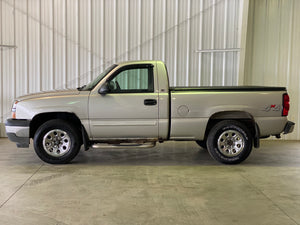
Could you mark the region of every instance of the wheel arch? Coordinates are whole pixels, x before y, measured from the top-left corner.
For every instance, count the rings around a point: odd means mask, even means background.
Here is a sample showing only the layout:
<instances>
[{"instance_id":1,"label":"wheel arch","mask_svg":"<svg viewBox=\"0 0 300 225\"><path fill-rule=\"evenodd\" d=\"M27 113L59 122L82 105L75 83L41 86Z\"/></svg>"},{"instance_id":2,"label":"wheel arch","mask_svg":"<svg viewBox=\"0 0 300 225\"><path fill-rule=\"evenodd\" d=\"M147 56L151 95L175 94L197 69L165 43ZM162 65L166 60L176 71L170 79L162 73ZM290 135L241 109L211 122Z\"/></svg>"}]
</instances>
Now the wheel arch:
<instances>
[{"instance_id":1,"label":"wheel arch","mask_svg":"<svg viewBox=\"0 0 300 225\"><path fill-rule=\"evenodd\" d=\"M85 129L77 115L73 113L67 112L50 112L46 113L41 113L34 116L30 123L30 138L33 138L37 130L41 125L47 121L54 119L61 119L72 124L78 131L79 136L82 138L81 142L84 142L84 140L87 136L87 133Z\"/></svg>"},{"instance_id":2,"label":"wheel arch","mask_svg":"<svg viewBox=\"0 0 300 225\"><path fill-rule=\"evenodd\" d=\"M213 114L209 119L206 128L205 135L205 139L206 139L211 129L214 125L220 121L225 120L234 120L238 121L242 123L248 127L253 136L254 142L254 147L257 148L259 147L259 139L260 135L259 128L255 121L254 117L249 113L244 111L221 111L223 112L218 112Z\"/></svg>"}]
</instances>

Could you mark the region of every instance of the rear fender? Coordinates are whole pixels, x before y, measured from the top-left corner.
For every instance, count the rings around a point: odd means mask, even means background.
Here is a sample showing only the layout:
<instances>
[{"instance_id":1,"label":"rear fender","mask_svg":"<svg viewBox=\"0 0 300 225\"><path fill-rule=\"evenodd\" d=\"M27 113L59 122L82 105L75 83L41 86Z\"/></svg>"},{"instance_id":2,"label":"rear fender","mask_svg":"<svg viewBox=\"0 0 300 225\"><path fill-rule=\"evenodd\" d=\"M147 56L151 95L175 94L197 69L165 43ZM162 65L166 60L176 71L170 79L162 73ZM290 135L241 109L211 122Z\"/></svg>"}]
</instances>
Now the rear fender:
<instances>
[{"instance_id":1,"label":"rear fender","mask_svg":"<svg viewBox=\"0 0 300 225\"><path fill-rule=\"evenodd\" d=\"M209 120L207 126L205 134L205 138L206 138L212 127L218 122L222 120L235 120L239 121L243 123L249 128L251 133L253 134L254 140L254 148L258 148L260 144L259 142L260 134L259 128L254 118L250 113L243 111L224 111L222 112L218 112L212 115Z\"/></svg>"}]
</instances>

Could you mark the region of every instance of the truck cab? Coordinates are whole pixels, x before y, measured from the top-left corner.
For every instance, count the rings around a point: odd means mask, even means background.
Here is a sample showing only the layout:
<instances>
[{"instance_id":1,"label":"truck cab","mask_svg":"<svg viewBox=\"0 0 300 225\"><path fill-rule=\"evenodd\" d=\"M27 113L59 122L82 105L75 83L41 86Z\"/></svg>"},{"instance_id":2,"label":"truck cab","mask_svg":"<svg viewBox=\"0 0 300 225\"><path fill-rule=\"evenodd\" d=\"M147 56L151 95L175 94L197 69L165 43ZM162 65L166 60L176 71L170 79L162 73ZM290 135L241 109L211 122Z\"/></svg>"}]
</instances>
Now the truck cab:
<instances>
[{"instance_id":1,"label":"truck cab","mask_svg":"<svg viewBox=\"0 0 300 225\"><path fill-rule=\"evenodd\" d=\"M158 74L166 74L166 70L164 64L158 61L152 62L143 61L141 62L132 62L120 64L113 69L109 75L104 77L94 88L90 88L89 105L90 136L92 137L92 140L125 139L145 139L158 140L167 138L169 122L169 89L167 76L161 76Z\"/></svg>"}]
</instances>

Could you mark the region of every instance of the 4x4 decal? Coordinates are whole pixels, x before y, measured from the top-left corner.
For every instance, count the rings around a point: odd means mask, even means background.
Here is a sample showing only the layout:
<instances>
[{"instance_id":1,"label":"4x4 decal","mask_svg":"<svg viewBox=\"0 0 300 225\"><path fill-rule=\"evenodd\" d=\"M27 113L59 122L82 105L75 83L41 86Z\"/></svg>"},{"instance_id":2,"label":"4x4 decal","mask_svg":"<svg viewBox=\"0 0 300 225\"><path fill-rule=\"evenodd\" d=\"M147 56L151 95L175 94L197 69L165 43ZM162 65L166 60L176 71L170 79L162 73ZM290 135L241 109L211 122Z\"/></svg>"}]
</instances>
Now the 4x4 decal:
<instances>
[{"instance_id":1,"label":"4x4 decal","mask_svg":"<svg viewBox=\"0 0 300 225\"><path fill-rule=\"evenodd\" d=\"M264 111L268 112L271 111L280 111L281 109L281 105L272 104L270 105L266 105L263 110Z\"/></svg>"}]
</instances>

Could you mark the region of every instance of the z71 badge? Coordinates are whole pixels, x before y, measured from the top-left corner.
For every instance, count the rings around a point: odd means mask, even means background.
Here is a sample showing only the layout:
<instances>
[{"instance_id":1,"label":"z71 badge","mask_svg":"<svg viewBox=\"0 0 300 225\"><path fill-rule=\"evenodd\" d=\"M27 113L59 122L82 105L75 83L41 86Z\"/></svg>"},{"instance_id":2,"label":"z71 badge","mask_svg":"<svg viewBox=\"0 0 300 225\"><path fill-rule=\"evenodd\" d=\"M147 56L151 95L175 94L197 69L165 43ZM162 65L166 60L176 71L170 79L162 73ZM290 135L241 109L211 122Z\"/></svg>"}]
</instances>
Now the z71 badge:
<instances>
[{"instance_id":1,"label":"z71 badge","mask_svg":"<svg viewBox=\"0 0 300 225\"><path fill-rule=\"evenodd\" d=\"M266 105L263 110L264 111L268 112L271 111L280 111L281 109L281 105L272 104L270 105Z\"/></svg>"}]
</instances>

